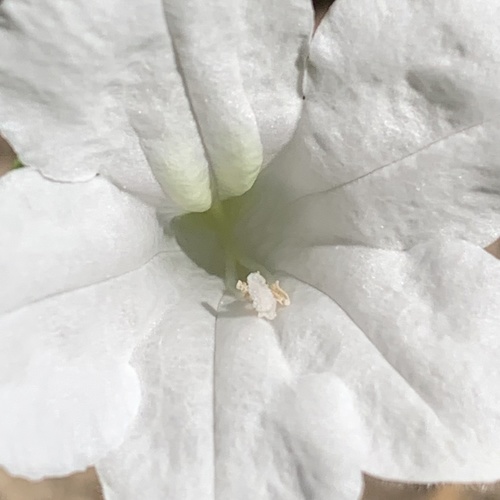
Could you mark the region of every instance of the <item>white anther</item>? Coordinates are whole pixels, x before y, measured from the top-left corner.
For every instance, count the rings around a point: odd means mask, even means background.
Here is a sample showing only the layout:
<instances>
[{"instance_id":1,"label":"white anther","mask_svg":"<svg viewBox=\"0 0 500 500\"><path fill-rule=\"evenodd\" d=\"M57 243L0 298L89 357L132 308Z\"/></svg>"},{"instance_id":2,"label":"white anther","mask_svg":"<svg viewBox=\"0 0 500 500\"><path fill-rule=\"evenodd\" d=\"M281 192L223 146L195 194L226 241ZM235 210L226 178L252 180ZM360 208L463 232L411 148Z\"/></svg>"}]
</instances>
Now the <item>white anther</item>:
<instances>
[{"instance_id":1,"label":"white anther","mask_svg":"<svg viewBox=\"0 0 500 500\"><path fill-rule=\"evenodd\" d=\"M285 306L290 305L290 300L286 292L282 289L277 281L269 286L263 276L259 272L255 272L248 275L247 282L238 281L236 286L238 290L242 292L245 299L251 301L253 307L257 313L259 318L263 318L271 320L276 317L277 304Z\"/></svg>"}]
</instances>

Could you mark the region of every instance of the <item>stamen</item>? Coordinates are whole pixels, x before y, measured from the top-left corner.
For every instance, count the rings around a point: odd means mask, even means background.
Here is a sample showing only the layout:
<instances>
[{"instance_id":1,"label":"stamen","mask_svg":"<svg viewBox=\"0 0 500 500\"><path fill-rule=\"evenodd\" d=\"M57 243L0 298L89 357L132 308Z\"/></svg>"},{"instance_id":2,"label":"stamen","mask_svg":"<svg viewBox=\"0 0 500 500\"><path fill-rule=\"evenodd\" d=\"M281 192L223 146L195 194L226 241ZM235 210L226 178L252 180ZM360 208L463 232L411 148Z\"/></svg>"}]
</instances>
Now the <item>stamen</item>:
<instances>
[{"instance_id":1,"label":"stamen","mask_svg":"<svg viewBox=\"0 0 500 500\"><path fill-rule=\"evenodd\" d=\"M253 308L257 313L259 318L263 318L271 320L275 319L276 315L277 304L284 306L290 305L290 300L288 295L280 286L278 280L269 286L264 278L258 271L249 274L246 282L239 280L236 286L237 290L241 291L245 299L252 303Z\"/></svg>"},{"instance_id":2,"label":"stamen","mask_svg":"<svg viewBox=\"0 0 500 500\"><path fill-rule=\"evenodd\" d=\"M290 303L290 299L288 295L281 287L278 280L276 281L270 285L270 289L273 294L273 295L278 303L283 306L289 306L291 302Z\"/></svg>"},{"instance_id":3,"label":"stamen","mask_svg":"<svg viewBox=\"0 0 500 500\"><path fill-rule=\"evenodd\" d=\"M218 233L225 252L225 279L226 289L233 293L241 292L244 299L251 303L259 318L274 319L276 315L277 305L284 306L290 305L289 295L280 287L279 281L274 281L273 277L266 268L246 255L239 247L233 237L231 223L222 203L218 201L213 204L208 213ZM237 275L240 270L253 271L248 274L246 282L237 279Z\"/></svg>"}]
</instances>

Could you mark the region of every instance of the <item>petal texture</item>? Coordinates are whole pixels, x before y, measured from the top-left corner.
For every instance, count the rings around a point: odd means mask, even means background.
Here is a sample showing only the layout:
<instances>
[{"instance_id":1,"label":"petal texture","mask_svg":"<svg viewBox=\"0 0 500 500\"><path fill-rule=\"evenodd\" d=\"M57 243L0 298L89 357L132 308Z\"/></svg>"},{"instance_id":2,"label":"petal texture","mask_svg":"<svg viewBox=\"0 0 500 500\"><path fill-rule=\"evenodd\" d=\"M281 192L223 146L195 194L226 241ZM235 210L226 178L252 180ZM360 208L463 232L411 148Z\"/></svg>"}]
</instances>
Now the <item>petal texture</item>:
<instances>
[{"instance_id":1,"label":"petal texture","mask_svg":"<svg viewBox=\"0 0 500 500\"><path fill-rule=\"evenodd\" d=\"M121 192L103 178L96 178L79 186L45 180L36 170L28 168L12 172L1 178L0 189L2 228L0 235L1 261L3 282L9 285L0 288L0 311L5 312L17 309L53 295L89 285L133 271L150 260L158 253L166 248L162 230L157 222L155 212L135 199Z\"/></svg>"},{"instance_id":2,"label":"petal texture","mask_svg":"<svg viewBox=\"0 0 500 500\"><path fill-rule=\"evenodd\" d=\"M141 391L137 375L129 363L134 348L161 320L178 298L176 287L169 278L169 254L178 250L165 242L154 211L99 177L84 183L70 184L47 181L34 169L26 168L8 174L0 180L0 350L0 463L12 473L35 478L50 475L65 475L75 470L85 468L119 445L137 412Z\"/></svg>"},{"instance_id":3,"label":"petal texture","mask_svg":"<svg viewBox=\"0 0 500 500\"><path fill-rule=\"evenodd\" d=\"M332 301L308 286L290 278L279 282L293 297L292 305L281 311L273 322L259 319L246 303L227 299L217 321L215 381L216 413L215 441L216 449L216 498L221 500L258 498L264 500L292 500L324 499L353 500L359 497L362 485L360 466L367 451L367 441L354 392L332 368L340 348L345 325L352 326L344 314Z\"/></svg>"},{"instance_id":4,"label":"petal texture","mask_svg":"<svg viewBox=\"0 0 500 500\"><path fill-rule=\"evenodd\" d=\"M367 472L381 477L414 482L484 482L497 480L500 461L497 424L500 413L499 373L497 360L500 348L498 337L500 264L482 249L466 242L442 239L419 245L406 252L370 249L361 247L334 247L322 246L281 254L279 265L325 293L341 307L350 323L342 337L342 347L332 354L323 347L324 357L335 366L344 382L355 391L365 429L370 429L369 452L360 466ZM309 357L305 346L304 357Z\"/></svg>"},{"instance_id":5,"label":"petal texture","mask_svg":"<svg viewBox=\"0 0 500 500\"><path fill-rule=\"evenodd\" d=\"M179 2L175 0L164 0L167 20L194 111L219 189L223 197L239 195L247 191L252 185L263 164L275 155L290 138L296 124L301 106L303 63L313 20L312 4L306 0L267 2L220 0L209 2L194 0Z\"/></svg>"},{"instance_id":6,"label":"petal texture","mask_svg":"<svg viewBox=\"0 0 500 500\"><path fill-rule=\"evenodd\" d=\"M289 268L315 286L288 277L280 281L293 301L273 322L258 319L245 303L226 298L217 321L215 352L215 498L310 499L357 499L361 489L361 471L396 480L416 482L469 481L491 481L497 478L500 460L497 427L499 412L498 327L499 263L480 248L461 241L437 240L407 252L323 247L281 256L281 268Z\"/></svg>"},{"instance_id":7,"label":"petal texture","mask_svg":"<svg viewBox=\"0 0 500 500\"><path fill-rule=\"evenodd\" d=\"M262 184L276 184L280 181L297 183L284 195L289 199L278 200L274 197L261 204L262 220L266 220L275 233L268 242L287 240L289 245L357 244L384 248L405 249L438 235L464 239L485 247L498 237L500 225L500 128L496 123L488 122L466 132L461 132L382 169L344 185L299 196L300 192L315 175L308 176L307 168L310 162L297 163L300 153L294 159L288 160L300 145L294 143L269 177L262 179ZM289 175L290 165L295 166L295 174ZM273 207L272 217L263 213ZM307 180L301 185L300 178Z\"/></svg>"},{"instance_id":8,"label":"petal texture","mask_svg":"<svg viewBox=\"0 0 500 500\"><path fill-rule=\"evenodd\" d=\"M277 185L289 202L302 198L296 205L286 207L295 235L301 242L310 241L314 244L336 244L342 242L403 249L440 234L465 239L484 246L497 238L500 225L500 186L499 181L500 133L498 87L496 83L500 69L500 54L497 49L500 33L495 19L500 12L498 4L490 1L398 2L391 0L354 2L339 0L334 4L318 29L311 46L303 117L293 143L265 183ZM279 213L280 225L285 214Z\"/></svg>"},{"instance_id":9,"label":"petal texture","mask_svg":"<svg viewBox=\"0 0 500 500\"><path fill-rule=\"evenodd\" d=\"M496 49L500 36L500 31L494 20L500 11L497 2L461 0L457 2L426 0L417 3L412 1L378 0L375 5L367 1L355 2L341 0L334 5L318 28L311 47L306 110L313 129L309 138L310 146L327 167L325 173L332 184L345 183L398 160L458 132L497 116L499 109L498 86L494 83L500 71L500 55Z\"/></svg>"},{"instance_id":10,"label":"petal texture","mask_svg":"<svg viewBox=\"0 0 500 500\"><path fill-rule=\"evenodd\" d=\"M53 0L42 6L32 0L4 2L0 8L0 26L3 42L0 51L0 129L26 163L39 169L49 178L68 181L85 181L99 172L149 202L165 205L173 201L189 212L209 209L214 188L222 195L239 194L250 187L262 165L263 155L267 158L276 153L290 137L295 127L301 105L299 86L302 77L301 52L311 30L312 10L308 0L296 0L290 5L280 0L272 11L242 2L165 2L165 13L160 2L149 0L138 5L122 0L61 2ZM169 196L169 201L163 199L158 183ZM287 16L281 15L286 4Z\"/></svg>"},{"instance_id":11,"label":"petal texture","mask_svg":"<svg viewBox=\"0 0 500 500\"><path fill-rule=\"evenodd\" d=\"M338 317L346 316L332 301L308 286L288 280L286 284L294 293L298 287L304 295L272 323L258 319L253 311L248 311L245 303L226 298L219 310L216 324L212 309L220 296L221 283L209 282L199 271L189 277L198 290L182 306L192 320L187 325L183 313L172 323L164 322L142 347L136 350L133 362L141 376L146 392L139 418L124 444L97 465L103 483L106 500L134 499L143 493L153 500L172 498L229 500L235 498L284 499L303 500L311 498L349 500L357 498L361 488L359 465L366 453L366 437L363 433L354 393L335 374L319 371L329 364L329 355L337 349L339 341L334 334ZM312 316L304 316L302 307L307 307ZM312 358L322 347L324 352L316 359ZM286 342L292 343L288 352L284 350ZM343 324L353 327L348 318ZM301 332L305 322L309 328Z\"/></svg>"},{"instance_id":12,"label":"petal texture","mask_svg":"<svg viewBox=\"0 0 500 500\"><path fill-rule=\"evenodd\" d=\"M122 0L65 3L52 0L43 7L30 0L4 3L0 9L3 42L1 50L0 83L0 108L2 112L2 130L26 163L39 169L50 178L75 181L87 180L99 172L149 201L164 204L156 178L166 192L186 210L205 210L210 207L211 197L208 165L176 62L160 2L149 0L138 5Z\"/></svg>"},{"instance_id":13,"label":"petal texture","mask_svg":"<svg viewBox=\"0 0 500 500\"><path fill-rule=\"evenodd\" d=\"M497 424L500 412L498 359L499 263L479 247L497 238L500 225L499 152L498 92L494 84L499 67L497 43L500 33L494 19L499 7L493 2L353 2L337 0L312 41L306 89L306 101L300 125L288 149L260 178L248 204L258 203L243 224L242 238L267 258L268 267L287 272L315 289L283 281L292 303L272 325L283 355L266 362L270 347L252 358L273 382L232 387L225 401L234 402L242 422L224 448L246 466L225 465L228 479L259 477L268 470L254 459L263 455L278 471L267 476L267 491L286 491L282 498L320 498L337 488L339 498L356 498L355 471L363 470L374 475L402 481L423 482L497 480L499 467ZM321 386L320 374L350 394L342 408L350 417L335 408L335 395L324 389L324 409L313 398L315 388ZM320 466L342 461L332 453L331 435L335 435L349 460L343 474L315 476ZM291 387L295 390L302 375L317 377L300 400L308 407L300 412L280 395ZM291 444L280 454L277 435L285 434L287 445L300 437L307 414L309 435L317 431L322 437L303 439L316 444L306 453ZM254 365L241 374L242 361L232 368L240 380L253 380ZM293 464L301 473L279 474L277 463ZM339 416L337 435L324 424ZM288 418L294 423L293 431L283 432ZM281 419L272 412L282 404ZM248 407L258 415L252 422ZM295 320L282 327L292 313Z\"/></svg>"},{"instance_id":14,"label":"petal texture","mask_svg":"<svg viewBox=\"0 0 500 500\"><path fill-rule=\"evenodd\" d=\"M171 272L169 276L178 286L180 298L176 308L157 326L153 334L136 349L132 363L140 377L144 395L138 417L122 445L99 463L97 468L103 484L106 500L134 500L141 497L157 500L168 498L191 500L219 498L214 493L214 417L213 403L214 335L217 306L223 292L222 280L210 277L203 271L193 265L189 267L186 256L179 255L172 261L179 272Z\"/></svg>"}]
</instances>

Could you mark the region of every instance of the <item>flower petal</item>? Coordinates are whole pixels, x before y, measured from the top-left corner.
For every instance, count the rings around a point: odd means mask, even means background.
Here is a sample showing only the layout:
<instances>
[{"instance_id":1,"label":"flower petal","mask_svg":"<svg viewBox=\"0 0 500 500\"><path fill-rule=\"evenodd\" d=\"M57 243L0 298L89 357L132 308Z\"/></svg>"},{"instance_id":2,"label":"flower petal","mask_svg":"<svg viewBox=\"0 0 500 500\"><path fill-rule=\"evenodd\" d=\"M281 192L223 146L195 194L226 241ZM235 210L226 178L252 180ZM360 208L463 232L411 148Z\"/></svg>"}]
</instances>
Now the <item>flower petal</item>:
<instances>
[{"instance_id":1,"label":"flower petal","mask_svg":"<svg viewBox=\"0 0 500 500\"><path fill-rule=\"evenodd\" d=\"M167 21L197 121L222 197L240 195L251 187L264 162L268 162L290 138L297 123L302 101L302 73L305 48L313 26L312 2L305 0L281 0L270 3L264 0L250 3L244 0L216 0L209 2L202 0L164 0Z\"/></svg>"},{"instance_id":2,"label":"flower petal","mask_svg":"<svg viewBox=\"0 0 500 500\"><path fill-rule=\"evenodd\" d=\"M355 391L344 383L341 375L331 370L344 333L338 323L345 315L332 301L308 286L290 278L279 282L293 296L291 305L282 310L272 322L257 318L244 302L227 299L218 319L216 334L215 396L216 498L227 499L231 498L268 500L283 499L351 500L359 497L362 486L360 466L367 451L367 440L357 406Z\"/></svg>"},{"instance_id":3,"label":"flower petal","mask_svg":"<svg viewBox=\"0 0 500 500\"><path fill-rule=\"evenodd\" d=\"M81 0L68 3L52 1L42 5L33 0L21 0L17 2L4 2L0 8L0 27L3 41L0 51L0 106L2 113L0 128L26 164L37 168L50 178L67 181L86 181L98 172L112 179L122 187L140 195L148 201L165 204L151 168L161 185L175 201L182 203L187 211L208 209L211 200L208 165L197 129L176 63L160 2L150 0L137 4L119 0L105 2Z\"/></svg>"},{"instance_id":4,"label":"flower petal","mask_svg":"<svg viewBox=\"0 0 500 500\"><path fill-rule=\"evenodd\" d=\"M166 205L156 180L171 199L189 211L205 211L211 204L211 166L224 195L239 194L250 187L262 165L262 147L267 160L279 150L290 137L296 125L301 105L298 88L302 75L299 50L307 41L312 25L312 7L307 0L275 3L272 8L225 1L211 2L166 2L166 19L160 2L149 0L139 5L121 0L101 1L48 2L42 6L34 0L21 0L17 2L4 2L0 8L0 28L3 42L0 51L0 130L11 143L25 163L37 168L52 179L76 182L87 180L99 172L149 202Z\"/></svg>"},{"instance_id":5,"label":"flower petal","mask_svg":"<svg viewBox=\"0 0 500 500\"><path fill-rule=\"evenodd\" d=\"M0 180L0 354L0 461L12 473L37 478L48 475L64 475L92 464L121 442L136 414L140 399L139 379L129 363L135 345L149 333L178 299L177 290L169 278L169 252L178 250L172 243L166 244L154 212L100 177L84 183L70 184L47 181L34 169L26 168L8 174Z\"/></svg>"},{"instance_id":6,"label":"flower petal","mask_svg":"<svg viewBox=\"0 0 500 500\"><path fill-rule=\"evenodd\" d=\"M467 240L485 247L498 237L500 225L500 122L487 122L468 131L459 133L382 169L341 186L300 196L300 192L314 178L314 174L307 176L304 162L299 166L296 160L288 160L299 143L294 144L286 156L281 159L277 169L264 175L261 186L282 181L296 184L287 193L288 201L277 202L276 198L262 201L262 213L272 205L275 216L271 219L263 213L261 217L274 227L279 227L278 240L286 239L289 245L350 243L385 248L404 249L439 235ZM289 170L295 164L295 177ZM299 178L307 179L301 186Z\"/></svg>"},{"instance_id":7,"label":"flower petal","mask_svg":"<svg viewBox=\"0 0 500 500\"><path fill-rule=\"evenodd\" d=\"M500 416L500 373L498 369L500 342L498 336L500 288L500 263L482 249L466 242L442 239L419 245L406 252L339 246L321 246L291 251L280 256L280 268L289 271L329 296L341 307L352 326L341 335L337 351L330 353L322 342L306 344L296 350L297 363L303 364L316 356L331 365L346 385L355 392L365 429L370 429L370 450L361 466L367 472L380 477L416 482L435 482L450 481L486 482L498 479L500 461L497 423ZM323 342L330 342L331 331L326 330ZM343 328L345 319L330 327Z\"/></svg>"},{"instance_id":8,"label":"flower petal","mask_svg":"<svg viewBox=\"0 0 500 500\"><path fill-rule=\"evenodd\" d=\"M297 238L316 244L336 244L342 241L381 247L408 248L420 241L442 234L465 239L484 246L497 238L500 225L500 185L498 173L498 159L500 155L500 101L495 83L500 76L500 31L495 20L500 12L499 4L485 0L473 3L466 0L455 2L419 2L387 0L353 2L337 0L316 32L312 43L303 118L289 151L273 174L277 178L262 181L279 185L291 201L309 194L287 210Z\"/></svg>"},{"instance_id":9,"label":"flower petal","mask_svg":"<svg viewBox=\"0 0 500 500\"><path fill-rule=\"evenodd\" d=\"M353 2L340 0L333 5L315 34L310 52L305 111L311 128L308 139L309 146L320 159L314 163L331 186L345 183L421 150L436 142L497 116L500 106L496 82L500 74L500 53L497 49L500 38L500 31L495 20L500 12L500 6L491 0L446 2L427 0L418 3L408 0L379 0L375 6L368 0ZM451 143L449 153L454 151Z\"/></svg>"},{"instance_id":10,"label":"flower petal","mask_svg":"<svg viewBox=\"0 0 500 500\"><path fill-rule=\"evenodd\" d=\"M80 185L53 182L46 180L34 169L24 168L10 173L0 179L0 194L2 222L0 236L2 287L0 291L0 312L6 313L51 296L94 284L105 279L111 279L141 267L166 248L162 230L157 222L155 212L135 199L121 192L107 181L99 177Z\"/></svg>"},{"instance_id":11,"label":"flower petal","mask_svg":"<svg viewBox=\"0 0 500 500\"><path fill-rule=\"evenodd\" d=\"M98 463L97 469L101 478L106 499L113 500L179 498L185 500L214 499L214 494L213 387L214 335L217 305L223 293L223 280L211 277L192 264L189 268L185 256L180 255L176 257L179 273L172 272L169 276L178 288L180 297L177 307L136 350L132 363L139 375L144 395L138 418L121 446Z\"/></svg>"},{"instance_id":12,"label":"flower petal","mask_svg":"<svg viewBox=\"0 0 500 500\"><path fill-rule=\"evenodd\" d=\"M222 285L215 282L215 287L199 272L190 279L199 294L195 294L184 304L191 320L188 326L182 313L170 328L163 323L141 348L137 349L134 362L147 388L140 416L125 443L97 466L103 484L106 500L128 500L143 495L150 499L181 498L186 500L240 498L326 499L353 500L361 490L360 463L366 447L352 392L338 377L321 374L295 377L293 359L286 358L280 346L280 335L288 331L296 332L292 325L311 319L303 314L302 305L319 315L331 313L324 303L334 307L334 313L345 315L331 300L325 297L317 303L300 299L273 323L257 319L254 313L249 314L244 303L227 298L219 311L216 325L210 309L216 307ZM316 338L315 322L309 334ZM312 289L312 299L322 295ZM311 291L299 283L297 287ZM323 327L318 336L327 332Z\"/></svg>"}]
</instances>

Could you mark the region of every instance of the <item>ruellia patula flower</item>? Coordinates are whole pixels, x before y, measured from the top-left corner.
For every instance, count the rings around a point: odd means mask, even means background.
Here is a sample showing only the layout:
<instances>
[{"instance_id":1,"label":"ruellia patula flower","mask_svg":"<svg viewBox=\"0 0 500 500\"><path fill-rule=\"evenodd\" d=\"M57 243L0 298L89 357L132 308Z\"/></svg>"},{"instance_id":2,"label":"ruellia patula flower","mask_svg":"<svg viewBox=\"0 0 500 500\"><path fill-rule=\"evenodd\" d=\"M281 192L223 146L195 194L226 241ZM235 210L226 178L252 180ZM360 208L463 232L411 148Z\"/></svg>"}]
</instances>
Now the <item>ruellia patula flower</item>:
<instances>
[{"instance_id":1,"label":"ruellia patula flower","mask_svg":"<svg viewBox=\"0 0 500 500\"><path fill-rule=\"evenodd\" d=\"M500 226L500 130L499 126L500 4L492 0L336 0L313 35L313 12L309 0L71 0L4 0L0 5L0 131L26 165L0 178L0 464L13 474L36 479L96 467L107 500L356 500L362 490L362 472L389 479L415 482L492 481L500 477L500 334L500 262L482 249L498 237Z\"/></svg>"}]
</instances>

